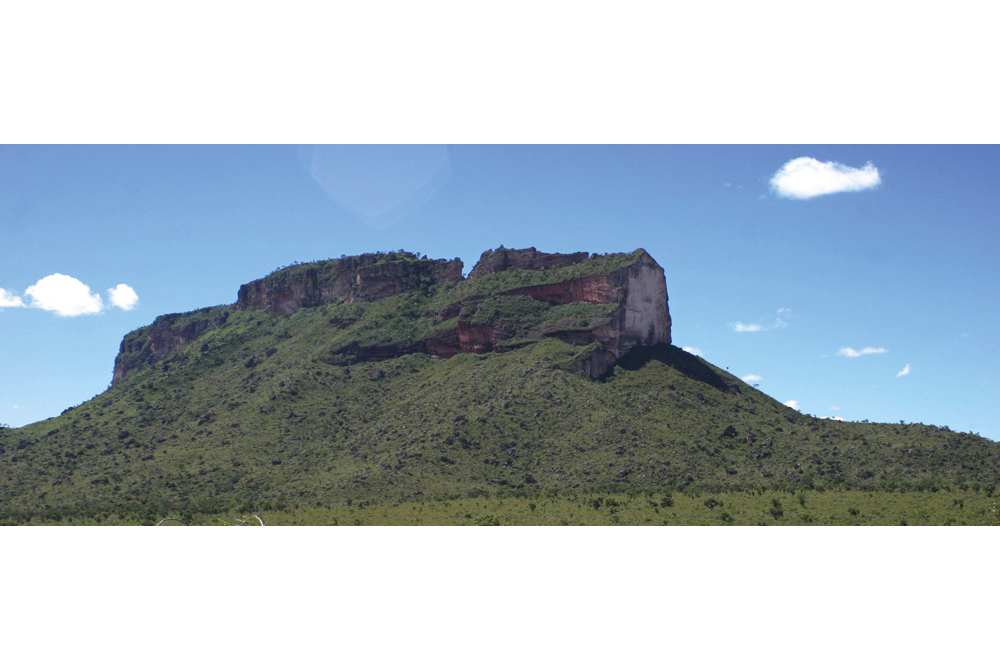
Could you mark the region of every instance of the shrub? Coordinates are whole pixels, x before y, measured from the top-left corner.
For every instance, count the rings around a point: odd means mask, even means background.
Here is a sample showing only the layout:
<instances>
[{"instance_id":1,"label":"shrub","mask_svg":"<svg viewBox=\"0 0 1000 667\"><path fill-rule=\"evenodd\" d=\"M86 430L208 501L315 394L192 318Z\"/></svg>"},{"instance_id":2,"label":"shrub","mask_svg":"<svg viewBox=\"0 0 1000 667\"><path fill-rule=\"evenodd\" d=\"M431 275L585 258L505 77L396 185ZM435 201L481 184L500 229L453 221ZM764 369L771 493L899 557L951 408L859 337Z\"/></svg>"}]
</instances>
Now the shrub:
<instances>
[{"instance_id":1,"label":"shrub","mask_svg":"<svg viewBox=\"0 0 1000 667\"><path fill-rule=\"evenodd\" d=\"M717 498L710 497L704 501L704 505L710 510L714 509L716 507L721 507L725 504L723 502L716 499Z\"/></svg>"},{"instance_id":2,"label":"shrub","mask_svg":"<svg viewBox=\"0 0 1000 667\"><path fill-rule=\"evenodd\" d=\"M479 515L475 519L475 525L480 526L500 526L500 521L496 516L484 513Z\"/></svg>"}]
</instances>

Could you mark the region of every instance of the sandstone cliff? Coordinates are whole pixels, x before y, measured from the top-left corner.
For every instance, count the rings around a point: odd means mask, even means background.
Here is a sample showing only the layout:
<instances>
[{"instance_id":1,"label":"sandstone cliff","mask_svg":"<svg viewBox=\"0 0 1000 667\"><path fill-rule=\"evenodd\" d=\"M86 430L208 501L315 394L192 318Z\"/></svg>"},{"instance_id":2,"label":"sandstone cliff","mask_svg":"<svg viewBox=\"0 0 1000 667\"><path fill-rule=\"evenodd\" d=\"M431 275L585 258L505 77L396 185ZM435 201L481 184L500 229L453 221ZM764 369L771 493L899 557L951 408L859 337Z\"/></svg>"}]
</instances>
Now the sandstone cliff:
<instances>
[{"instance_id":1,"label":"sandstone cliff","mask_svg":"<svg viewBox=\"0 0 1000 667\"><path fill-rule=\"evenodd\" d=\"M463 264L460 259L449 260L435 260L421 259L410 253L374 253L311 264L304 264L278 271L265 278L240 286L236 308L262 311L274 314L291 314L302 308L310 308L341 299L348 302L372 300L392 295L421 285L442 282L454 282L462 280Z\"/></svg>"},{"instance_id":2,"label":"sandstone cliff","mask_svg":"<svg viewBox=\"0 0 1000 667\"><path fill-rule=\"evenodd\" d=\"M485 251L469 275L469 279L475 279L479 277L513 268L529 270L542 270L566 267L586 261L590 258L590 254L586 252L581 252L569 254L549 253L538 252L534 247L522 250L506 249L502 246L498 249Z\"/></svg>"},{"instance_id":3,"label":"sandstone cliff","mask_svg":"<svg viewBox=\"0 0 1000 667\"><path fill-rule=\"evenodd\" d=\"M592 377L598 377L636 345L671 344L667 289L663 270L644 249L630 254L628 265L610 271L524 286L499 292L499 296L521 296L555 305L575 303L610 306L605 316L590 324L537 332L538 336L554 337L569 343L584 346L599 342L601 348L581 362L581 369ZM444 357L460 352L483 352L492 350L510 339L509 334L491 324L477 325L470 323L472 310L467 307L459 311L455 332L443 331L427 343L429 352ZM479 277L513 268L533 266L562 268L592 262L598 266L598 256L590 257L587 252L568 255L538 253L532 248L525 251L499 251L483 258L470 275ZM547 274L557 278L559 272Z\"/></svg>"},{"instance_id":4,"label":"sandstone cliff","mask_svg":"<svg viewBox=\"0 0 1000 667\"><path fill-rule=\"evenodd\" d=\"M125 336L120 345L120 349L115 361L112 384L120 382L129 371L142 365L162 361L171 353L182 349L210 330L225 324L231 312L225 307L211 307L188 313L164 315L157 318L151 326L144 327Z\"/></svg>"},{"instance_id":5,"label":"sandstone cliff","mask_svg":"<svg viewBox=\"0 0 1000 667\"><path fill-rule=\"evenodd\" d=\"M113 384L139 365L157 362L188 345L209 330L226 325L231 309L254 310L282 316L329 303L330 345L325 357L328 363L342 365L386 359L412 353L426 353L444 359L460 353L498 353L548 336L582 348L575 368L596 379L636 346L671 342L667 289L663 270L645 250L609 255L542 253L533 248L516 250L502 248L484 253L467 280L462 278L462 260L430 260L408 253L378 253L289 267L240 287L236 304L158 318L152 325L132 333L123 340L115 366ZM375 325L363 316L344 311L350 304L371 302L406 293L422 295L419 304L381 314L386 325Z\"/></svg>"}]
</instances>

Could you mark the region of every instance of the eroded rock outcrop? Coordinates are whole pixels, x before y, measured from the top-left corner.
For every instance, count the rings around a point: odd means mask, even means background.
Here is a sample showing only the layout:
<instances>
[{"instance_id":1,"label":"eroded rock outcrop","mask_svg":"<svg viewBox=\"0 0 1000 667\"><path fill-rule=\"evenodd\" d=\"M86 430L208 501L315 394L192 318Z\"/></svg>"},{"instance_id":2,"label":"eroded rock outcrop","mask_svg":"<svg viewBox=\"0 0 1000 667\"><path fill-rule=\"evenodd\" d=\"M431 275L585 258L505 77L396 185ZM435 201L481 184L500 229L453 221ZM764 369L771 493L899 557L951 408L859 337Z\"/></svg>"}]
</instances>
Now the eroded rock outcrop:
<instances>
[{"instance_id":1,"label":"eroded rock outcrop","mask_svg":"<svg viewBox=\"0 0 1000 667\"><path fill-rule=\"evenodd\" d=\"M225 324L231 314L227 308L214 307L191 312L165 315L158 317L153 324L126 335L120 345L114 368L112 384L116 384L124 378L127 373L138 366L163 360L171 353L183 349L210 330Z\"/></svg>"},{"instance_id":2,"label":"eroded rock outcrop","mask_svg":"<svg viewBox=\"0 0 1000 667\"><path fill-rule=\"evenodd\" d=\"M528 270L542 270L566 267L586 261L590 258L590 254L586 252L567 254L538 252L534 247L526 249L507 249L502 246L498 249L485 251L469 275L469 279L475 279L479 277L513 268Z\"/></svg>"},{"instance_id":3,"label":"eroded rock outcrop","mask_svg":"<svg viewBox=\"0 0 1000 667\"><path fill-rule=\"evenodd\" d=\"M463 264L460 259L448 260L435 260L421 259L410 253L376 253L290 267L240 287L236 307L243 310L259 310L274 314L291 314L302 308L310 308L341 299L349 302L375 300L426 284L438 282L455 282L463 280Z\"/></svg>"},{"instance_id":4,"label":"eroded rock outcrop","mask_svg":"<svg viewBox=\"0 0 1000 667\"><path fill-rule=\"evenodd\" d=\"M328 363L341 365L382 360L413 353L427 353L439 359L462 353L498 353L548 336L582 348L575 368L593 378L600 377L635 346L671 343L668 299L664 271L645 250L609 255L542 253L533 248L515 250L502 248L484 253L467 280L468 288L424 291L424 299L438 304L428 313L399 313L400 318L430 318L434 323L431 335L401 337L398 343L386 342L384 336L364 338L364 322L349 313L331 312L331 347L326 355ZM116 360L113 383L119 382L129 371L145 363L154 363L194 342L207 331L225 325L231 308L286 315L325 304L368 302L436 284L463 282L461 260L428 260L407 252L370 254L290 267L240 287L236 304L158 318L151 326L132 332L123 340Z\"/></svg>"},{"instance_id":5,"label":"eroded rock outcrop","mask_svg":"<svg viewBox=\"0 0 1000 667\"><path fill-rule=\"evenodd\" d=\"M580 370L592 377L600 377L635 345L671 344L671 339L667 289L663 270L645 250L640 249L630 255L631 263L610 271L520 287L499 292L500 296L523 296L555 305L578 303L610 306L606 317L600 319L589 328L577 326L566 330L553 330L540 335L557 338L571 344L584 346L599 342L601 346L580 362ZM428 342L428 352L443 357L463 352L488 352L509 340L510 336L501 329L488 325L476 325L469 322L472 309L464 308L458 314L456 329L439 332ZM522 268L531 263L560 268L597 260L586 253L564 255L539 253L532 248L526 251L503 250L503 259L494 261L498 253L483 255L488 264L482 258L473 273L482 276L512 268Z\"/></svg>"}]
</instances>

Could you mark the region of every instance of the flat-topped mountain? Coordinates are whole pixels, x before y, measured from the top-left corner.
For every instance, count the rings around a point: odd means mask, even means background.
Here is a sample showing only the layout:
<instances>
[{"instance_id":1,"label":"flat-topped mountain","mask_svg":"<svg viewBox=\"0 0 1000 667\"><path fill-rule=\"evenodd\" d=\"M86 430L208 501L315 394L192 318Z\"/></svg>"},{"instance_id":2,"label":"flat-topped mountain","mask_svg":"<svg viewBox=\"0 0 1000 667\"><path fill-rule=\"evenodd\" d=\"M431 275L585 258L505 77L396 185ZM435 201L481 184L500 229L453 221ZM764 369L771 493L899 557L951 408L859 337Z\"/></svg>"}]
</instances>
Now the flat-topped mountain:
<instances>
[{"instance_id":1,"label":"flat-topped mountain","mask_svg":"<svg viewBox=\"0 0 1000 667\"><path fill-rule=\"evenodd\" d=\"M180 512L249 511L355 503L400 503L418 498L574 492L657 492L673 490L838 488L885 489L967 485L991 490L997 483L1000 445L984 438L931 425L834 422L801 415L704 360L672 346L665 273L648 253L562 254L500 248L485 252L465 279L461 260L433 260L407 252L376 253L290 266L239 288L236 303L165 316L125 336L115 363L112 388L59 416L18 429L0 428L0 522L21 522L33 517L133 515L152 518Z\"/></svg>"},{"instance_id":2,"label":"flat-topped mountain","mask_svg":"<svg viewBox=\"0 0 1000 667\"><path fill-rule=\"evenodd\" d=\"M634 346L671 342L667 290L663 269L642 248L630 254L605 255L542 253L534 249L514 250L502 249L485 251L467 279L462 278L462 260L429 260L408 252L378 253L292 266L240 287L234 306L210 308L188 314L164 316L123 339L112 378L115 384L141 364L158 362L226 323L233 310L250 310L283 316L327 304L345 306L329 322L339 333L330 336L344 343L330 350L330 358L341 364L380 360L420 352L447 359L461 352L498 352L549 336L587 349L577 367L593 378L601 376ZM424 293L433 286L450 288L438 291L425 315L437 319L412 326L394 326L399 335L376 339L351 306L409 292ZM400 321L414 315L413 310L400 313Z\"/></svg>"}]
</instances>

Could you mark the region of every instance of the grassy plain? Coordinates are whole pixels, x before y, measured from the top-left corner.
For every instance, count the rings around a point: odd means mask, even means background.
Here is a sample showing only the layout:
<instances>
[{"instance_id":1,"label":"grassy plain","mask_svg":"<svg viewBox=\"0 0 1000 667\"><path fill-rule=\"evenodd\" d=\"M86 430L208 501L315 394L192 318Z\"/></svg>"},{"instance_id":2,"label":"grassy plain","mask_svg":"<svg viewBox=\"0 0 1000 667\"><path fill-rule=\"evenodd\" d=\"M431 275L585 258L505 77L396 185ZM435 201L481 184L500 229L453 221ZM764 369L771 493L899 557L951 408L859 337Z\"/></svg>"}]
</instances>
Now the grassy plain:
<instances>
[{"instance_id":1,"label":"grassy plain","mask_svg":"<svg viewBox=\"0 0 1000 667\"><path fill-rule=\"evenodd\" d=\"M615 494L553 494L536 497L487 497L437 499L398 503L365 502L264 512L257 515L269 526L729 526L998 526L998 500L987 492L970 488L919 492L875 492L851 490L780 492L767 490L705 494L673 493ZM92 515L66 514L57 519L38 514L22 522L7 519L4 523L28 525L154 525L168 516L111 512ZM260 525L247 513L230 512L171 515L195 526ZM181 526L180 522L168 521L163 526Z\"/></svg>"}]
</instances>

